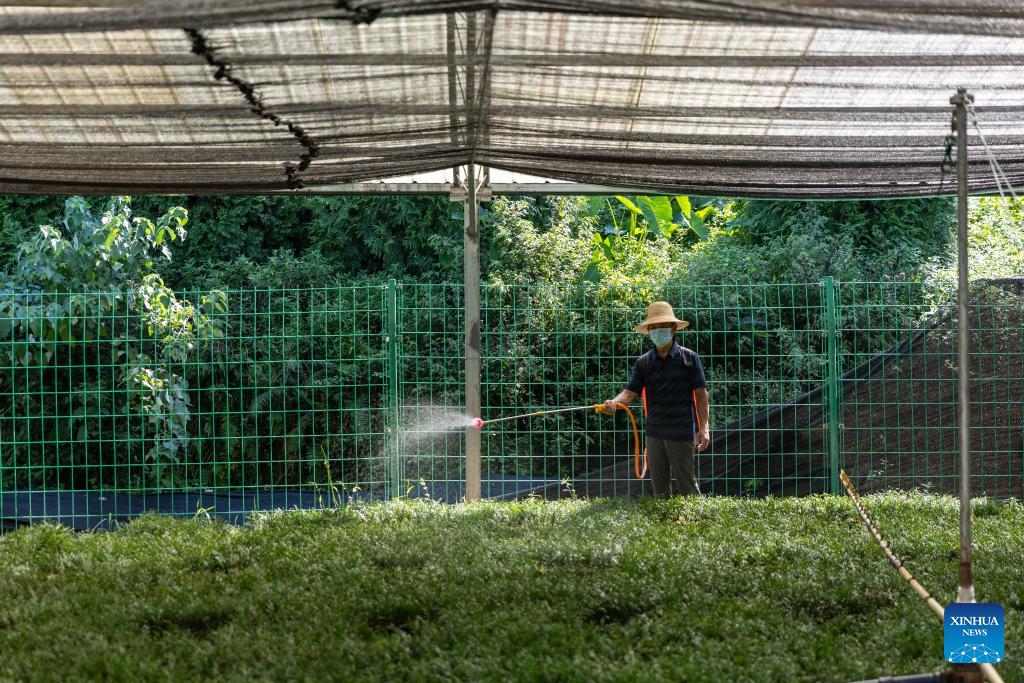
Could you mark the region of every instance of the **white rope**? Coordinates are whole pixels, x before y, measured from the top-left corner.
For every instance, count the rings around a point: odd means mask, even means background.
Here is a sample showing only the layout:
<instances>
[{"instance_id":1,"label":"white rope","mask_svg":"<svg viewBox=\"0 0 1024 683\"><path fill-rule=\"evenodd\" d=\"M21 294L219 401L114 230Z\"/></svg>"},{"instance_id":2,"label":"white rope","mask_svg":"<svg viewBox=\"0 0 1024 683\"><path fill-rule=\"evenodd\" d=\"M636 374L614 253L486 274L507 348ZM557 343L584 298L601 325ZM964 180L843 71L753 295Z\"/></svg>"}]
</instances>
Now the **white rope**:
<instances>
[{"instance_id":1,"label":"white rope","mask_svg":"<svg viewBox=\"0 0 1024 683\"><path fill-rule=\"evenodd\" d=\"M987 159L993 174L1000 196L1005 200L1003 185L1004 185L1015 201L1019 199L1008 176L1002 168L988 144L986 139L977 121L977 115L973 104L967 106L967 110L971 118L972 123L981 141L986 154Z\"/></svg>"}]
</instances>

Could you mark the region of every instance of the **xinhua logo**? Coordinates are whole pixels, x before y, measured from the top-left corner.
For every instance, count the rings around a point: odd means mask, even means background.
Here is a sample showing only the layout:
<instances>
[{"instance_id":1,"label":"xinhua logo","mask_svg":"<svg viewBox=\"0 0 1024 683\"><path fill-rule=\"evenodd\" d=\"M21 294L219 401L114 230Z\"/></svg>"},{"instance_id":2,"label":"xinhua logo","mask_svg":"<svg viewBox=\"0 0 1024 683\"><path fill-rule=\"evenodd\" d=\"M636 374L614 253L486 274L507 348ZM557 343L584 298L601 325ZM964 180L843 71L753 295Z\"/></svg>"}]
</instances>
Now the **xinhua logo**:
<instances>
[{"instance_id":1,"label":"xinhua logo","mask_svg":"<svg viewBox=\"0 0 1024 683\"><path fill-rule=\"evenodd\" d=\"M944 625L944 638L945 658L952 663L999 663L1004 657L1004 609L997 603L952 603L945 608Z\"/></svg>"}]
</instances>

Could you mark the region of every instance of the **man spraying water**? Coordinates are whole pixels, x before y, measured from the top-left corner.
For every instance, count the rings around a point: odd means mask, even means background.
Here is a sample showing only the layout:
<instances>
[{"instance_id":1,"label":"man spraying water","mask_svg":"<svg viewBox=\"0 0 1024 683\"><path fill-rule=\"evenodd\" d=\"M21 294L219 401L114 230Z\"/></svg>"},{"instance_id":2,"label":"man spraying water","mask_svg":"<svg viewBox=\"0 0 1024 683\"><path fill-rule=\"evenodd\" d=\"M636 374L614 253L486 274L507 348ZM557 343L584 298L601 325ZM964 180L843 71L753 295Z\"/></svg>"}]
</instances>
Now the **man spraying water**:
<instances>
[{"instance_id":1,"label":"man spraying water","mask_svg":"<svg viewBox=\"0 0 1024 683\"><path fill-rule=\"evenodd\" d=\"M700 494L695 474L694 449L703 452L710 444L709 420L709 400L703 368L697 353L678 344L674 339L675 333L687 327L688 322L677 319L670 305L663 301L656 301L648 307L646 320L635 328L637 332L648 335L655 347L637 359L626 387L614 398L605 402L605 412L614 413L620 403L629 405L641 391L645 391L648 414L646 425L647 458L655 496L671 495L671 475L674 470L681 495Z\"/></svg>"}]
</instances>

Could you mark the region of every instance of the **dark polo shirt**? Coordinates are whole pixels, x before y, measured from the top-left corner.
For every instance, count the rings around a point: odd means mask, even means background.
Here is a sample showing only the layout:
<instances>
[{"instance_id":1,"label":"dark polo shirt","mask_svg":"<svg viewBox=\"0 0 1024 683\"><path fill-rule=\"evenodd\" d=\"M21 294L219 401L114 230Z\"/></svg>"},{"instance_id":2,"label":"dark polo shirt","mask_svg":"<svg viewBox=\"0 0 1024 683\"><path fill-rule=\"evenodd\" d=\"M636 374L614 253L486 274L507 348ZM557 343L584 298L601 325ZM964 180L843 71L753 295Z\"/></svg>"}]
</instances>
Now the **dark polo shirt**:
<instances>
[{"instance_id":1,"label":"dark polo shirt","mask_svg":"<svg viewBox=\"0 0 1024 683\"><path fill-rule=\"evenodd\" d=\"M646 421L646 434L651 437L677 441L693 441L696 433L696 417L693 390L706 387L704 371L697 353L674 342L665 359L660 358L654 348L639 357L635 363L626 389L638 394L646 388L648 415Z\"/></svg>"}]
</instances>

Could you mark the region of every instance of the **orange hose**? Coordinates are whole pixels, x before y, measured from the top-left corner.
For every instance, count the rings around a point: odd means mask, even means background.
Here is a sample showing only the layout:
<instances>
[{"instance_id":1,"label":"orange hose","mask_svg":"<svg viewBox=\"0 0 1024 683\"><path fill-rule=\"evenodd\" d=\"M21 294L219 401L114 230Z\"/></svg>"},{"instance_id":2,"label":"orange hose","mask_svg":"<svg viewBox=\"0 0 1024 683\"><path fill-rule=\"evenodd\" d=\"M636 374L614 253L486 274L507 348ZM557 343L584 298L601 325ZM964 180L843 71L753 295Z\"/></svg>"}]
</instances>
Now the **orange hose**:
<instances>
[{"instance_id":1,"label":"orange hose","mask_svg":"<svg viewBox=\"0 0 1024 683\"><path fill-rule=\"evenodd\" d=\"M642 460L642 470L641 466L640 440L636 423L635 416L626 404L618 401L617 405L626 411L630 419L634 440L634 471L638 479L642 479L646 475L648 466L646 449L644 449ZM599 404L594 406L596 412L604 413L604 404Z\"/></svg>"},{"instance_id":2,"label":"orange hose","mask_svg":"<svg viewBox=\"0 0 1024 683\"><path fill-rule=\"evenodd\" d=\"M646 421L648 415L648 408L647 403L646 386L641 391L642 404L643 408L643 413ZM646 474L647 468L647 447L645 443L643 452L644 466L643 474ZM641 474L638 478L642 478Z\"/></svg>"},{"instance_id":3,"label":"orange hose","mask_svg":"<svg viewBox=\"0 0 1024 683\"><path fill-rule=\"evenodd\" d=\"M626 411L630 419L634 438L634 470L638 479L643 479L647 472L647 454L645 448L643 455L643 467L641 471L640 466L641 459L640 454L640 442L636 423L634 415L627 405L620 403L618 405Z\"/></svg>"}]
</instances>

